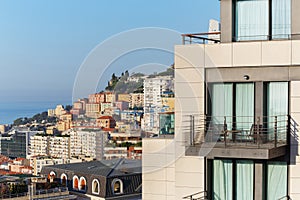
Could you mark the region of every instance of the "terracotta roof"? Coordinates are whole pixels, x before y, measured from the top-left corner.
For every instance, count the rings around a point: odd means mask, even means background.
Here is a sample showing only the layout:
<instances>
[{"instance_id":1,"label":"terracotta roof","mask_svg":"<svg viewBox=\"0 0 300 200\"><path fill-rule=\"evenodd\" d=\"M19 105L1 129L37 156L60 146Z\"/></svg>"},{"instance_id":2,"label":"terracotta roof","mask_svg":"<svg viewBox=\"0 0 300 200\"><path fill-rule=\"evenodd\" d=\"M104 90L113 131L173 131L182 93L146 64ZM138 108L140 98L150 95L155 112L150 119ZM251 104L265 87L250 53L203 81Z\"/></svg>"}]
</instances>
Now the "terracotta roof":
<instances>
[{"instance_id":1,"label":"terracotta roof","mask_svg":"<svg viewBox=\"0 0 300 200\"><path fill-rule=\"evenodd\" d=\"M97 119L115 119L111 116L102 116Z\"/></svg>"}]
</instances>

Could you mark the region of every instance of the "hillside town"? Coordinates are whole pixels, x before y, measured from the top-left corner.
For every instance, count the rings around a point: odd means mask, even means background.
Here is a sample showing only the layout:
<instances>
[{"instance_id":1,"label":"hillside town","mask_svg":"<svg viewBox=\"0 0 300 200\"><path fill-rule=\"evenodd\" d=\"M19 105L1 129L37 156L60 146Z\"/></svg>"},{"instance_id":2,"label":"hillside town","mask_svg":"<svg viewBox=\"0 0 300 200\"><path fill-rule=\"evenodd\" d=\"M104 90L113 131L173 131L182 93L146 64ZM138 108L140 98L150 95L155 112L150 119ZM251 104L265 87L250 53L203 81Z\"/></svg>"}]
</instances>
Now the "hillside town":
<instances>
[{"instance_id":1,"label":"hillside town","mask_svg":"<svg viewBox=\"0 0 300 200\"><path fill-rule=\"evenodd\" d=\"M142 138L149 137L158 137L159 134L174 134L174 75L172 65L168 70L159 74L146 75L139 73L129 76L128 70L119 77L114 74L108 84L106 90L89 95L74 102L72 106L57 105L46 112L36 115L32 118L20 118L15 120L13 125L1 125L0 133L0 152L1 156L0 165L0 175L14 176L38 177L38 181L46 184L43 178L49 178L44 172L45 167L56 165L71 165L76 163L103 162L122 162L131 163L139 171L135 172L141 176L142 142ZM2 193L12 195L15 191L8 189ZM39 183L38 188L44 188ZM28 190L25 186L24 192Z\"/></svg>"}]
</instances>

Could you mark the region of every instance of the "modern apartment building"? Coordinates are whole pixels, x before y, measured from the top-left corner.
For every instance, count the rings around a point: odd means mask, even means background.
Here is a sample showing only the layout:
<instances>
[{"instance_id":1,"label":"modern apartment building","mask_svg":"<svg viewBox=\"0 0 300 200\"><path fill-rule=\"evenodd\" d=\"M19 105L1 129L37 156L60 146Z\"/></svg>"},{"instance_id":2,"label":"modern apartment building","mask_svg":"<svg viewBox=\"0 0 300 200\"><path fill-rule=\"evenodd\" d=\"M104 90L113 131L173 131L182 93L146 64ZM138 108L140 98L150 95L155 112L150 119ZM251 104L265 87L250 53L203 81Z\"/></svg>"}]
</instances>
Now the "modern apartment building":
<instances>
[{"instance_id":1,"label":"modern apartment building","mask_svg":"<svg viewBox=\"0 0 300 200\"><path fill-rule=\"evenodd\" d=\"M183 45L175 46L175 133L174 138L167 137L149 138L143 140L143 199L209 199L228 200L253 199L257 200L300 199L299 185L300 181L300 169L298 127L300 120L300 39L300 1L296 0L221 0L221 32L205 34L183 34ZM220 33L220 40L205 36Z\"/></svg>"},{"instance_id":2,"label":"modern apartment building","mask_svg":"<svg viewBox=\"0 0 300 200\"><path fill-rule=\"evenodd\" d=\"M159 124L159 113L162 112L162 96L164 92L173 90L173 83L172 79L174 79L170 76L160 76L162 77L146 78L144 81L144 117L142 127L143 130L151 132L158 132Z\"/></svg>"}]
</instances>

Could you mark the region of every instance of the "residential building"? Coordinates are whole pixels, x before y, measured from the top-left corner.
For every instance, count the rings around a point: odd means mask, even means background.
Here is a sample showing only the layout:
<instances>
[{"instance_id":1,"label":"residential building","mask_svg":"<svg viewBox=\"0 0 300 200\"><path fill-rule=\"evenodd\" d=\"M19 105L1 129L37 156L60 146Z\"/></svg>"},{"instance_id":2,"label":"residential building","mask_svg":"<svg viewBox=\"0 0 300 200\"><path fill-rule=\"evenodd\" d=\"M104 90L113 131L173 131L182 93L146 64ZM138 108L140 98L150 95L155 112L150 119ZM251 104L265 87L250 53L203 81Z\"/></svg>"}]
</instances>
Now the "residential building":
<instances>
[{"instance_id":1,"label":"residential building","mask_svg":"<svg viewBox=\"0 0 300 200\"><path fill-rule=\"evenodd\" d=\"M101 107L99 103L87 103L86 106L86 116L92 118L96 118L100 116Z\"/></svg>"},{"instance_id":2,"label":"residential building","mask_svg":"<svg viewBox=\"0 0 300 200\"><path fill-rule=\"evenodd\" d=\"M123 110L128 110L129 106L129 103L124 101L116 101L115 104L116 108L122 111Z\"/></svg>"},{"instance_id":3,"label":"residential building","mask_svg":"<svg viewBox=\"0 0 300 200\"><path fill-rule=\"evenodd\" d=\"M157 133L159 128L159 113L162 112L162 96L165 92L169 91L173 91L174 88L173 83L173 77L169 76L162 76L160 77L150 78L146 78L144 81L144 118L143 120L142 129L146 131L151 132Z\"/></svg>"},{"instance_id":4,"label":"residential building","mask_svg":"<svg viewBox=\"0 0 300 200\"><path fill-rule=\"evenodd\" d=\"M99 160L103 159L104 150L105 144L107 140L107 134L100 129L92 128L94 129L81 128L83 129L72 129L67 131L62 134L71 136L70 137L70 151L71 157L81 157L84 155L85 159L89 158Z\"/></svg>"},{"instance_id":5,"label":"residential building","mask_svg":"<svg viewBox=\"0 0 300 200\"><path fill-rule=\"evenodd\" d=\"M131 93L130 96L129 107L133 109L136 108L143 108L144 104L144 93Z\"/></svg>"},{"instance_id":6,"label":"residential building","mask_svg":"<svg viewBox=\"0 0 300 200\"><path fill-rule=\"evenodd\" d=\"M89 103L94 103L99 104L106 101L106 97L105 93L96 93L94 94L90 94L88 100Z\"/></svg>"},{"instance_id":7,"label":"residential building","mask_svg":"<svg viewBox=\"0 0 300 200\"><path fill-rule=\"evenodd\" d=\"M299 15L300 1L288 0L263 0L259 1L251 0L221 0L221 40L206 38L214 43L195 44L200 35L194 34L183 34L184 44L175 46L175 133L174 138L167 137L149 138L143 140L143 199L200 199L218 199L222 200L231 199L253 199L257 200L266 199L300 199L300 193L298 188L300 175L298 132L298 125L300 121L300 95L299 91L300 83L300 57L298 52L300 48L299 36L300 28L300 19ZM164 178L160 174L167 174ZM204 38L203 33L200 37Z\"/></svg>"},{"instance_id":8,"label":"residential building","mask_svg":"<svg viewBox=\"0 0 300 200\"><path fill-rule=\"evenodd\" d=\"M114 129L116 125L116 122L114 118L110 116L102 116L98 118L97 121L97 126L103 129L103 130Z\"/></svg>"},{"instance_id":9,"label":"residential building","mask_svg":"<svg viewBox=\"0 0 300 200\"><path fill-rule=\"evenodd\" d=\"M127 158L128 154L127 149L127 147L110 147L108 146L104 148L104 154L103 159L108 160L110 160L120 158Z\"/></svg>"},{"instance_id":10,"label":"residential building","mask_svg":"<svg viewBox=\"0 0 300 200\"><path fill-rule=\"evenodd\" d=\"M68 136L56 136L54 137L49 137L49 155L52 157L56 158L60 158L67 159L71 157L70 146L70 137Z\"/></svg>"},{"instance_id":11,"label":"residential building","mask_svg":"<svg viewBox=\"0 0 300 200\"><path fill-rule=\"evenodd\" d=\"M85 114L86 110L86 104L88 103L88 99L84 98L85 99L78 99L78 101L74 102L71 110L70 111L71 114L77 118L78 116L83 115Z\"/></svg>"},{"instance_id":12,"label":"residential building","mask_svg":"<svg viewBox=\"0 0 300 200\"><path fill-rule=\"evenodd\" d=\"M67 187L71 194L81 195L81 199L103 199L101 200L110 199L140 199L142 187L141 161L139 160L113 159L115 160L108 160L79 163L59 165L47 166L42 169L42 174L46 177L51 177L48 181L52 181L56 183L61 184Z\"/></svg>"},{"instance_id":13,"label":"residential building","mask_svg":"<svg viewBox=\"0 0 300 200\"><path fill-rule=\"evenodd\" d=\"M130 102L131 95L126 93L122 94L118 94L118 101Z\"/></svg>"},{"instance_id":14,"label":"residential building","mask_svg":"<svg viewBox=\"0 0 300 200\"><path fill-rule=\"evenodd\" d=\"M114 92L105 92L105 102L110 103L115 103L116 97L116 96Z\"/></svg>"},{"instance_id":15,"label":"residential building","mask_svg":"<svg viewBox=\"0 0 300 200\"><path fill-rule=\"evenodd\" d=\"M101 109L100 109L102 113L106 111L107 109L111 109L113 107L113 103L109 102L104 102L102 103L101 104Z\"/></svg>"},{"instance_id":16,"label":"residential building","mask_svg":"<svg viewBox=\"0 0 300 200\"><path fill-rule=\"evenodd\" d=\"M63 105L57 105L55 109L48 109L48 116L50 117L55 116L57 117L61 116L61 115L66 113L65 109L64 109Z\"/></svg>"},{"instance_id":17,"label":"residential building","mask_svg":"<svg viewBox=\"0 0 300 200\"><path fill-rule=\"evenodd\" d=\"M49 136L43 135L36 135L32 137L30 141L31 145L30 147L29 154L32 156L44 156L49 155Z\"/></svg>"}]
</instances>

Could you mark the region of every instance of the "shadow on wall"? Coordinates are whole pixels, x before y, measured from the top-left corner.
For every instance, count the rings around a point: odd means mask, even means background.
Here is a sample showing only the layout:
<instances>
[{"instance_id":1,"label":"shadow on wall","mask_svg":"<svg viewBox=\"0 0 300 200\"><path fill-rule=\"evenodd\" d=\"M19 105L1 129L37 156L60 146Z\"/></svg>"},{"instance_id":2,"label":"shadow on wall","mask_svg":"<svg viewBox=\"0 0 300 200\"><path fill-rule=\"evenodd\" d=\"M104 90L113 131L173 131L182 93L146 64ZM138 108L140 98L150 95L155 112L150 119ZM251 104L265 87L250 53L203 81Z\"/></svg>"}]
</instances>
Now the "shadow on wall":
<instances>
[{"instance_id":1,"label":"shadow on wall","mask_svg":"<svg viewBox=\"0 0 300 200\"><path fill-rule=\"evenodd\" d=\"M299 126L297 122L291 117L290 120L290 165L296 165L296 157L299 156L298 149L299 142L299 138L298 134L299 130L296 128Z\"/></svg>"}]
</instances>

